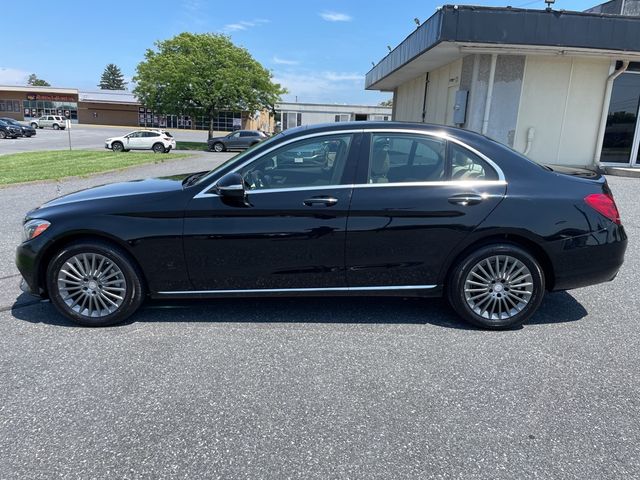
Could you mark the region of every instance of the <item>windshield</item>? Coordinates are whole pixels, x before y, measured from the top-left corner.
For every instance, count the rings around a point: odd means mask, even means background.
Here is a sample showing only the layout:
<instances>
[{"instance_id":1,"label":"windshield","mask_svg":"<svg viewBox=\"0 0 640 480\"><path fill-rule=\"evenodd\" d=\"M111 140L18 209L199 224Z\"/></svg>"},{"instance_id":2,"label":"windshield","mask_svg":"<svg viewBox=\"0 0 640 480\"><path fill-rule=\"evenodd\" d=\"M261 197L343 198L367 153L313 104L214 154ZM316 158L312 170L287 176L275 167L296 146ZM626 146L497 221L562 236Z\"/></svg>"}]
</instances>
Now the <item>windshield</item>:
<instances>
[{"instance_id":1,"label":"windshield","mask_svg":"<svg viewBox=\"0 0 640 480\"><path fill-rule=\"evenodd\" d=\"M207 181L218 172L237 162L239 165L245 158L250 156L254 152L259 149L260 150L267 149L275 141L283 136L283 132L280 133L272 137L250 147L241 153L230 158L219 165L200 178L193 184L196 185L201 184Z\"/></svg>"}]
</instances>

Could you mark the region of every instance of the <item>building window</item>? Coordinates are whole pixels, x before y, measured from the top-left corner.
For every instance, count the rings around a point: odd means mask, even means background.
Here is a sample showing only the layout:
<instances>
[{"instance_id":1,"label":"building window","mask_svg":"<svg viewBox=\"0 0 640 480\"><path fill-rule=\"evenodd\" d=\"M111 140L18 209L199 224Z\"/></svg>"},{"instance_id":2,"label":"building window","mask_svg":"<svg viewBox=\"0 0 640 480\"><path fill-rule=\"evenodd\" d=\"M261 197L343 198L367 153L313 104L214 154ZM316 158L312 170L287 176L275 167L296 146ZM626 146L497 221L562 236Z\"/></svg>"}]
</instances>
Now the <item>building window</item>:
<instances>
[{"instance_id":1,"label":"building window","mask_svg":"<svg viewBox=\"0 0 640 480\"><path fill-rule=\"evenodd\" d=\"M302 113L287 112L283 112L282 115L282 128L283 130L297 127L302 125Z\"/></svg>"},{"instance_id":2,"label":"building window","mask_svg":"<svg viewBox=\"0 0 640 480\"><path fill-rule=\"evenodd\" d=\"M350 114L336 114L335 117L335 122L345 122L350 121Z\"/></svg>"},{"instance_id":3,"label":"building window","mask_svg":"<svg viewBox=\"0 0 640 480\"><path fill-rule=\"evenodd\" d=\"M386 115L381 115L377 114L371 116L371 120L376 121L388 121L390 120L390 116Z\"/></svg>"}]
</instances>

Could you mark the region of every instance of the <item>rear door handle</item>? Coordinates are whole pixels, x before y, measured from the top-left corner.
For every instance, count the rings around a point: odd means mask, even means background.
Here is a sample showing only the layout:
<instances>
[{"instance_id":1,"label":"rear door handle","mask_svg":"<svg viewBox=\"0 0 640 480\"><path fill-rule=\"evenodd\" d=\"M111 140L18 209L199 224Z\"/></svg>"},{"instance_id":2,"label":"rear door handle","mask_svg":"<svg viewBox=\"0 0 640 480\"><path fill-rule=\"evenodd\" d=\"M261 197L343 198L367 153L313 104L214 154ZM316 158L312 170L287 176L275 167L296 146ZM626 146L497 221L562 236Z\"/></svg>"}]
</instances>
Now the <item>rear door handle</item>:
<instances>
[{"instance_id":1,"label":"rear door handle","mask_svg":"<svg viewBox=\"0 0 640 480\"><path fill-rule=\"evenodd\" d=\"M317 196L319 197L314 197L307 199L303 201L304 205L309 206L320 205L331 206L335 205L338 201L335 197L325 196Z\"/></svg>"},{"instance_id":2,"label":"rear door handle","mask_svg":"<svg viewBox=\"0 0 640 480\"><path fill-rule=\"evenodd\" d=\"M452 196L448 198L449 203L465 206L471 205L475 205L480 203L484 200L483 196L477 194L467 193L462 194L457 194Z\"/></svg>"}]
</instances>

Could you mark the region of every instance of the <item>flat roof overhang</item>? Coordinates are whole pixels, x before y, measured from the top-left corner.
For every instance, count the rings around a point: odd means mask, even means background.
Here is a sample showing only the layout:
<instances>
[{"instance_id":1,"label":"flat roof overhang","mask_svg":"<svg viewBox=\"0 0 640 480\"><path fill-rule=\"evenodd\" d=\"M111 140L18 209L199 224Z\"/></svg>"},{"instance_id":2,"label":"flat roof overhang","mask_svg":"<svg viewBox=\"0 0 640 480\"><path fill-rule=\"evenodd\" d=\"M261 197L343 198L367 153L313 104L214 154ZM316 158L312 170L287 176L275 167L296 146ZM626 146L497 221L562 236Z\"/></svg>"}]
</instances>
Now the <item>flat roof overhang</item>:
<instances>
[{"instance_id":1,"label":"flat roof overhang","mask_svg":"<svg viewBox=\"0 0 640 480\"><path fill-rule=\"evenodd\" d=\"M447 5L443 7L413 32L365 75L365 89L389 91L421 74L433 70L472 53L534 54L580 56L596 56L624 60L640 60L640 17L573 12L535 10Z\"/></svg>"},{"instance_id":2,"label":"flat roof overhang","mask_svg":"<svg viewBox=\"0 0 640 480\"><path fill-rule=\"evenodd\" d=\"M78 90L71 88L46 87L36 86L27 86L5 85L0 85L0 91L13 92L41 93L46 94L59 94L78 95Z\"/></svg>"}]
</instances>

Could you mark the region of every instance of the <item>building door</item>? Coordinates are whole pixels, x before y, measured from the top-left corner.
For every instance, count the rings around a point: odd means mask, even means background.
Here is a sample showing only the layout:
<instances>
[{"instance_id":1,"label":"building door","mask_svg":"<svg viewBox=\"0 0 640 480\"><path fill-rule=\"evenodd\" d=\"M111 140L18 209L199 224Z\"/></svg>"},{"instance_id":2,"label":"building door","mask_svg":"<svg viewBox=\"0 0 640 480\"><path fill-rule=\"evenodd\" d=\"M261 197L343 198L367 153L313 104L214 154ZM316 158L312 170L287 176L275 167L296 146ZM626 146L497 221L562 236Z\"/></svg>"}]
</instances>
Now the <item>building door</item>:
<instances>
[{"instance_id":1,"label":"building door","mask_svg":"<svg viewBox=\"0 0 640 480\"><path fill-rule=\"evenodd\" d=\"M629 71L616 79L613 86L601 154L601 163L620 166L640 166L639 152L640 134L640 125L638 121L640 110L640 71Z\"/></svg>"}]
</instances>

